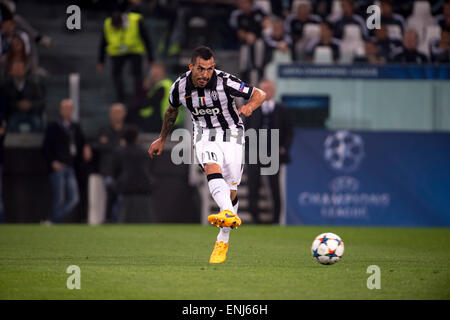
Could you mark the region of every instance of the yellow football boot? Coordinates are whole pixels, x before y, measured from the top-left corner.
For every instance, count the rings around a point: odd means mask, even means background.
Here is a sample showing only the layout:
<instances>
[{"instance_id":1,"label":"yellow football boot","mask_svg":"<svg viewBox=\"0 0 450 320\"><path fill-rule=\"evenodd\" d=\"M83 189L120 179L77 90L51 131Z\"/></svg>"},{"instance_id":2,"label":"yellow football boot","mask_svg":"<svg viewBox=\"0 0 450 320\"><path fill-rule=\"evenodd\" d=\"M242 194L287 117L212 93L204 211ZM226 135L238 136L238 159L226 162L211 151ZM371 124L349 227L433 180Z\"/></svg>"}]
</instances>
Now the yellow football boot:
<instances>
[{"instance_id":1,"label":"yellow football boot","mask_svg":"<svg viewBox=\"0 0 450 320\"><path fill-rule=\"evenodd\" d=\"M216 241L213 252L212 253L210 257L210 261L208 261L212 264L219 263L223 263L226 259L226 257L229 245L228 244L221 241L220 242Z\"/></svg>"},{"instance_id":2,"label":"yellow football boot","mask_svg":"<svg viewBox=\"0 0 450 320\"><path fill-rule=\"evenodd\" d=\"M241 226L242 222L240 218L235 214L228 210L223 210L225 211L222 211L217 214L213 214L208 216L208 222L218 227L227 227L236 228L240 226Z\"/></svg>"}]
</instances>

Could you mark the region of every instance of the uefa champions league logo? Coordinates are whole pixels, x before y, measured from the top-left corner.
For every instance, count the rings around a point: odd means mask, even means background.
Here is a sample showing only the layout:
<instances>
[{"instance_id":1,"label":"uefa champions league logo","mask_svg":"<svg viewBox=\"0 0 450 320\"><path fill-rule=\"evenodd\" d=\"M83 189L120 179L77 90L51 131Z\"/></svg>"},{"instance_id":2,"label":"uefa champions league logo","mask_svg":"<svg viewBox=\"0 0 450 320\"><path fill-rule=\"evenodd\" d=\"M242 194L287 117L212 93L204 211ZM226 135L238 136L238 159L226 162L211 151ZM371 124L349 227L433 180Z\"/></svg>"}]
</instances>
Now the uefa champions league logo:
<instances>
[{"instance_id":1,"label":"uefa champions league logo","mask_svg":"<svg viewBox=\"0 0 450 320\"><path fill-rule=\"evenodd\" d=\"M344 130L340 130L330 135L325 139L324 146L324 157L331 167L337 171L350 172L355 171L359 166L364 156L364 143L361 136Z\"/></svg>"}]
</instances>

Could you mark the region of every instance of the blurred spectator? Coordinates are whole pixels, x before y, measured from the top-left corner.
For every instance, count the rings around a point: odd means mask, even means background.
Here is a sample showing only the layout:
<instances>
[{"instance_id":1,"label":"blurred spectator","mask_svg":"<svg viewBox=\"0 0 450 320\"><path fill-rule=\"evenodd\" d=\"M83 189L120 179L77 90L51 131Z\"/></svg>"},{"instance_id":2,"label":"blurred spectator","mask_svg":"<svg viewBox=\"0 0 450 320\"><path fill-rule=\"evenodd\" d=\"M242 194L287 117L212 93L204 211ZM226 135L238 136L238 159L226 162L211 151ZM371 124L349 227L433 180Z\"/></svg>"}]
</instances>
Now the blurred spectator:
<instances>
[{"instance_id":1,"label":"blurred spectator","mask_svg":"<svg viewBox=\"0 0 450 320\"><path fill-rule=\"evenodd\" d=\"M238 8L232 12L230 19L230 25L236 32L240 42L239 63L239 68L240 78L250 83L255 84L257 83L259 78L263 76L264 58L264 44L262 37L263 29L267 27L270 22L265 11L261 8L253 4L253 0L238 0Z\"/></svg>"},{"instance_id":2,"label":"blurred spectator","mask_svg":"<svg viewBox=\"0 0 450 320\"><path fill-rule=\"evenodd\" d=\"M163 63L159 62L152 65L149 77L144 80L144 88L147 93L144 107L139 110L137 123L141 130L145 132L159 132L162 126L162 120L168 105L167 103L171 87L173 83L167 76L166 68ZM174 126L181 126L184 122L184 111L181 109Z\"/></svg>"},{"instance_id":3,"label":"blurred spectator","mask_svg":"<svg viewBox=\"0 0 450 320\"><path fill-rule=\"evenodd\" d=\"M27 33L33 42L45 47L49 47L55 44L54 43L53 39L47 35L43 34L38 30L33 27L28 21L28 20L16 12L16 6L14 1L6 0L1 0L1 4L0 4L2 16L6 10L12 15L15 23L19 29Z\"/></svg>"},{"instance_id":4,"label":"blurred spectator","mask_svg":"<svg viewBox=\"0 0 450 320\"><path fill-rule=\"evenodd\" d=\"M97 68L97 72L103 72L106 51L110 57L114 85L118 102L126 103L124 87L123 74L124 65L129 61L131 65L132 74L134 82L134 93L133 102L135 103L143 96L142 82L143 78L142 67L142 59L144 54L147 53L147 59L149 66L153 61L153 55L151 42L147 32L143 23L143 18L141 14L133 12L123 13L117 10L112 12L111 16L105 19L102 31Z\"/></svg>"},{"instance_id":5,"label":"blurred spectator","mask_svg":"<svg viewBox=\"0 0 450 320\"><path fill-rule=\"evenodd\" d=\"M443 9L444 4L450 1L448 0L428 0L430 4L431 13L433 16L437 16L442 13ZM414 2L414 0L410 0L413 2Z\"/></svg>"},{"instance_id":6,"label":"blurred spectator","mask_svg":"<svg viewBox=\"0 0 450 320\"><path fill-rule=\"evenodd\" d=\"M444 4L443 7L443 13L435 17L437 24L442 28L440 29L450 28L450 1L447 0Z\"/></svg>"},{"instance_id":7,"label":"blurred spectator","mask_svg":"<svg viewBox=\"0 0 450 320\"><path fill-rule=\"evenodd\" d=\"M326 18L326 17L330 15L332 10L332 6L333 0L318 0L312 2L313 8L313 12L317 15L321 17L325 22Z\"/></svg>"},{"instance_id":8,"label":"blurred spectator","mask_svg":"<svg viewBox=\"0 0 450 320\"><path fill-rule=\"evenodd\" d=\"M283 1L277 0L270 0L272 14L276 15L278 17L283 19L287 17L291 12L293 1L294 0L281 0Z\"/></svg>"},{"instance_id":9,"label":"blurred spectator","mask_svg":"<svg viewBox=\"0 0 450 320\"><path fill-rule=\"evenodd\" d=\"M52 40L48 36L43 36L30 26L25 19L13 13L9 8L9 6L5 6L2 4L1 8L2 42L0 47L2 56L2 64L5 65L13 58L17 58L17 55L26 54L26 62L33 73L37 73L41 75L47 75L46 71L38 65L39 61L38 52L36 47L34 41L46 46L53 44ZM3 66L4 70L8 70L8 66ZM18 42L19 38L23 43L21 44ZM22 45L24 52L20 52L22 49Z\"/></svg>"},{"instance_id":10,"label":"blurred spectator","mask_svg":"<svg viewBox=\"0 0 450 320\"><path fill-rule=\"evenodd\" d=\"M361 63L380 64L385 64L387 60L383 53L382 53L380 49L374 42L370 41L366 41L364 45L364 56L355 58L354 61L356 63Z\"/></svg>"},{"instance_id":11,"label":"blurred spectator","mask_svg":"<svg viewBox=\"0 0 450 320\"><path fill-rule=\"evenodd\" d=\"M402 16L405 20L406 19L412 14L415 0L395 0L397 1L393 1L393 11L398 14Z\"/></svg>"},{"instance_id":12,"label":"blurred spectator","mask_svg":"<svg viewBox=\"0 0 450 320\"><path fill-rule=\"evenodd\" d=\"M366 19L368 15L367 10L368 6L369 6L375 3L374 2L373 0L354 0L354 7L355 13L356 13L364 19Z\"/></svg>"},{"instance_id":13,"label":"blurred spectator","mask_svg":"<svg viewBox=\"0 0 450 320\"><path fill-rule=\"evenodd\" d=\"M441 30L441 37L440 39L433 42L432 42L430 50L432 63L433 62L440 63L450 63L450 28L445 28Z\"/></svg>"},{"instance_id":14,"label":"blurred spectator","mask_svg":"<svg viewBox=\"0 0 450 320\"><path fill-rule=\"evenodd\" d=\"M314 53L317 47L329 47L332 52L333 61L336 62L340 59L340 41L333 37L333 30L332 25L326 22L322 22L320 26L320 39L311 41L306 49L307 59L310 63L313 59Z\"/></svg>"},{"instance_id":15,"label":"blurred spectator","mask_svg":"<svg viewBox=\"0 0 450 320\"><path fill-rule=\"evenodd\" d=\"M268 130L267 152L271 155L270 145L271 129L279 129L279 156L280 168L285 164L290 162L289 151L294 135L292 123L290 119L288 110L281 104L274 101L276 90L274 82L267 80L262 80L259 86L266 94L266 100L261 106L254 111L251 117L247 118L246 128L251 128L256 130L263 129ZM249 210L252 216L254 223L261 223L258 205L259 195L259 191L261 184L260 168L265 166L259 163L249 165L247 170L249 194ZM280 212L281 208L280 180L279 171L276 174L268 176L270 189L273 202L272 223L279 223ZM245 149L250 150L254 148L258 148L260 141L254 146L249 146Z\"/></svg>"},{"instance_id":16,"label":"blurred spectator","mask_svg":"<svg viewBox=\"0 0 450 320\"><path fill-rule=\"evenodd\" d=\"M292 41L290 36L285 32L283 20L276 18L272 20L272 29L270 33L265 34L263 38L266 45L264 65L271 62L273 58L276 51L279 51L285 54L291 54Z\"/></svg>"},{"instance_id":17,"label":"blurred spectator","mask_svg":"<svg viewBox=\"0 0 450 320\"><path fill-rule=\"evenodd\" d=\"M294 61L302 60L302 56L304 49L305 42L300 40L305 39L303 30L306 24L319 24L322 22L322 18L319 16L311 13L311 6L309 2L302 2L298 7L297 12L291 14L286 18L285 23L285 30L290 36L292 40L292 57Z\"/></svg>"},{"instance_id":18,"label":"blurred spectator","mask_svg":"<svg viewBox=\"0 0 450 320\"><path fill-rule=\"evenodd\" d=\"M117 192L120 194L119 223L126 223L131 222L135 223L144 222L156 222L154 213L152 212L150 195L152 190L151 185L150 167L151 163L147 153L143 148L136 144L138 137L138 130L136 125L128 125L125 130L124 137L127 145L116 150L114 157L114 177L116 182Z\"/></svg>"},{"instance_id":19,"label":"blurred spectator","mask_svg":"<svg viewBox=\"0 0 450 320\"><path fill-rule=\"evenodd\" d=\"M33 74L35 68L29 65L30 61L30 49L27 45L28 39L23 37L27 35L23 33L21 34L14 34L12 38L10 49L5 56L5 66L6 70L9 70L11 66L14 61L19 60L23 61L27 67L27 69L30 68Z\"/></svg>"},{"instance_id":20,"label":"blurred spectator","mask_svg":"<svg viewBox=\"0 0 450 320\"><path fill-rule=\"evenodd\" d=\"M394 62L403 63L411 63L422 64L428 62L428 59L424 54L417 51L418 43L418 35L416 31L411 29L405 31L403 39L403 48L402 52L396 55L393 60Z\"/></svg>"},{"instance_id":21,"label":"blurred spectator","mask_svg":"<svg viewBox=\"0 0 450 320\"><path fill-rule=\"evenodd\" d=\"M109 118L110 124L100 129L98 137L100 157L100 164L99 169L100 173L103 177L104 181L107 199L106 204L106 222L117 222L118 214L118 196L114 187L113 168L114 153L117 148L125 145L124 134L124 123L126 115L126 110L123 104L119 103L114 103L109 110Z\"/></svg>"},{"instance_id":22,"label":"blurred spectator","mask_svg":"<svg viewBox=\"0 0 450 320\"><path fill-rule=\"evenodd\" d=\"M71 99L63 99L60 104L60 118L56 121L49 124L44 135L43 146L44 155L47 160L53 192L53 206L50 220L46 223L57 223L62 222L64 218L69 212L73 210L80 200L78 185L75 172L75 166L83 161L89 162L92 158L92 150L86 142L80 126L71 120L74 109L74 105Z\"/></svg>"},{"instance_id":23,"label":"blurred spectator","mask_svg":"<svg viewBox=\"0 0 450 320\"><path fill-rule=\"evenodd\" d=\"M185 19L186 11L184 7L178 6L178 0L157 0L153 2L154 7L153 10L153 14L165 20L167 24L167 27L161 37L157 47L158 52L163 56L170 56L177 55L180 51L182 40L186 40L185 34L187 30Z\"/></svg>"},{"instance_id":24,"label":"blurred spectator","mask_svg":"<svg viewBox=\"0 0 450 320\"><path fill-rule=\"evenodd\" d=\"M382 24L391 25L396 25L400 27L402 35L404 33L406 24L405 25L405 20L400 14L394 13L393 2L392 0L381 0L380 2L381 14L381 22Z\"/></svg>"},{"instance_id":25,"label":"blurred spectator","mask_svg":"<svg viewBox=\"0 0 450 320\"><path fill-rule=\"evenodd\" d=\"M395 55L402 51L402 44L401 40L393 39L389 37L387 25L381 24L379 29L374 30L374 36L371 41L374 42L379 49L379 53L384 57L386 61L392 61Z\"/></svg>"},{"instance_id":26,"label":"blurred spectator","mask_svg":"<svg viewBox=\"0 0 450 320\"><path fill-rule=\"evenodd\" d=\"M27 75L26 67L24 62L20 60L16 60L11 64L9 72L9 77L4 86L4 90L8 98L8 127L10 132L40 132L43 128L42 117L45 106L45 91L44 87L37 78Z\"/></svg>"},{"instance_id":27,"label":"blurred spectator","mask_svg":"<svg viewBox=\"0 0 450 320\"><path fill-rule=\"evenodd\" d=\"M359 26L361 31L361 35L364 40L368 40L368 32L365 21L361 16L355 13L355 5L353 0L341 0L342 8L342 16L336 20L332 21L334 30L334 35L336 38L341 39L345 37L345 26L351 24Z\"/></svg>"}]
</instances>

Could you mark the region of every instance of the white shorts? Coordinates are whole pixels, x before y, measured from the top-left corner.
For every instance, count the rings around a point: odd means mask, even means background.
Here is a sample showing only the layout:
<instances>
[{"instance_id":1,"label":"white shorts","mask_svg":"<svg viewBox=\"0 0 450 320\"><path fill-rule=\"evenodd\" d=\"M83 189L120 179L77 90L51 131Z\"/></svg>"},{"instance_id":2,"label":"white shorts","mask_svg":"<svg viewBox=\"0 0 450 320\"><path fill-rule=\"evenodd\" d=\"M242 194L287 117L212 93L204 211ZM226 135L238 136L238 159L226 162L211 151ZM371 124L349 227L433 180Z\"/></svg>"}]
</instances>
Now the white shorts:
<instances>
[{"instance_id":1,"label":"white shorts","mask_svg":"<svg viewBox=\"0 0 450 320\"><path fill-rule=\"evenodd\" d=\"M244 146L243 144L239 144L233 140L229 142L203 140L203 139L194 144L194 149L198 162L204 168L204 164L213 163L218 164L222 170L222 176L229 186L231 190L236 190L241 181L241 178L243 170L243 158Z\"/></svg>"}]
</instances>

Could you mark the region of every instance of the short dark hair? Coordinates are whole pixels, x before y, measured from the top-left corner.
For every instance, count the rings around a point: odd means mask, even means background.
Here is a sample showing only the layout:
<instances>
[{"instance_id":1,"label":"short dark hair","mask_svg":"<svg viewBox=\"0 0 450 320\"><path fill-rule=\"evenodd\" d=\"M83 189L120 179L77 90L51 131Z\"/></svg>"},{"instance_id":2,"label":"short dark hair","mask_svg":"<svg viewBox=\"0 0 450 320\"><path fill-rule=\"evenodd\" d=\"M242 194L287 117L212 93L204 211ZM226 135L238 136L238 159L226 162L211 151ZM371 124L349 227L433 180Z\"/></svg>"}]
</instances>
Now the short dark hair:
<instances>
[{"instance_id":1,"label":"short dark hair","mask_svg":"<svg viewBox=\"0 0 450 320\"><path fill-rule=\"evenodd\" d=\"M121 27L123 23L122 18L122 12L118 10L116 10L111 13L111 22L114 27L119 28Z\"/></svg>"},{"instance_id":2,"label":"short dark hair","mask_svg":"<svg viewBox=\"0 0 450 320\"><path fill-rule=\"evenodd\" d=\"M139 132L138 128L136 125L132 124L127 124L129 125L126 125L123 135L123 137L128 145L131 145L136 143Z\"/></svg>"},{"instance_id":3,"label":"short dark hair","mask_svg":"<svg viewBox=\"0 0 450 320\"><path fill-rule=\"evenodd\" d=\"M201 47L197 47L193 52L191 58L191 63L194 64L196 63L197 57L199 57L205 60L208 60L214 57L214 54L212 50L208 47L204 46L199 46Z\"/></svg>"}]
</instances>

